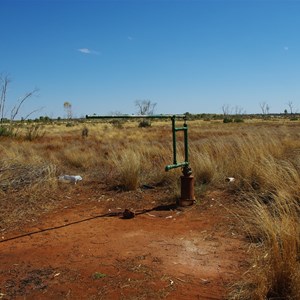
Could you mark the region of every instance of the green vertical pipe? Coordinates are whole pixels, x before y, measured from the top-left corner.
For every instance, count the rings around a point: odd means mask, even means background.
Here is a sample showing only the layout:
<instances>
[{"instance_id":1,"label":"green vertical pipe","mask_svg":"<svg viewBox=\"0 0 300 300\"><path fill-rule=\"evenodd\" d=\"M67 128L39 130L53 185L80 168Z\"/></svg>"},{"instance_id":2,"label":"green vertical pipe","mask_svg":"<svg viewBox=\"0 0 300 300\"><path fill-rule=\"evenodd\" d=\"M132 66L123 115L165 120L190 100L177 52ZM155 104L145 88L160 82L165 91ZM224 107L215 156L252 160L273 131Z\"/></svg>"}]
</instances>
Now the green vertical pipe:
<instances>
[{"instance_id":1,"label":"green vertical pipe","mask_svg":"<svg viewBox=\"0 0 300 300\"><path fill-rule=\"evenodd\" d=\"M185 120L183 127L184 125L185 130L184 131L184 140L185 156L185 162L187 162L188 164L189 160L188 145L188 126Z\"/></svg>"},{"instance_id":2,"label":"green vertical pipe","mask_svg":"<svg viewBox=\"0 0 300 300\"><path fill-rule=\"evenodd\" d=\"M175 114L172 118L172 126L173 142L173 164L175 165L177 164L177 160L176 145L176 135L175 120Z\"/></svg>"}]
</instances>

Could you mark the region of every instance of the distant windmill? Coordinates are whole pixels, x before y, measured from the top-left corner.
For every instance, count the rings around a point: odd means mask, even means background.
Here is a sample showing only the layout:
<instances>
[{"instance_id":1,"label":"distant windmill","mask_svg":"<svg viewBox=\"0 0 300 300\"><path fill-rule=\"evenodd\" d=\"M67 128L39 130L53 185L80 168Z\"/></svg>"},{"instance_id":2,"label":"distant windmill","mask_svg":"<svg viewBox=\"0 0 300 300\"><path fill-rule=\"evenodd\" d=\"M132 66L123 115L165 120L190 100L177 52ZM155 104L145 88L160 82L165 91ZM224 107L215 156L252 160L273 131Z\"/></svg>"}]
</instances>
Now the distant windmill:
<instances>
[{"instance_id":1,"label":"distant windmill","mask_svg":"<svg viewBox=\"0 0 300 300\"><path fill-rule=\"evenodd\" d=\"M72 104L70 102L66 101L65 103L64 101L64 108L66 112L67 116L68 119L72 119Z\"/></svg>"}]
</instances>

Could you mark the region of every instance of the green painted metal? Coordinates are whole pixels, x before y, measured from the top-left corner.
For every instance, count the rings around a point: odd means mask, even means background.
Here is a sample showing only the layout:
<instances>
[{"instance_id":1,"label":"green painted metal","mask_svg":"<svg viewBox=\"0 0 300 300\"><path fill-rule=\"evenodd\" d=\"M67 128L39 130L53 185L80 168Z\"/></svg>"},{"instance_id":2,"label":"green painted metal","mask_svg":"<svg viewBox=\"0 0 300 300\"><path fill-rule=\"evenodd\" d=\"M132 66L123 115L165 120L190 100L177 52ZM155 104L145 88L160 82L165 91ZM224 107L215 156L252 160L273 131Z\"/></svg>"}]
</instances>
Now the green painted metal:
<instances>
[{"instance_id":1,"label":"green painted metal","mask_svg":"<svg viewBox=\"0 0 300 300\"><path fill-rule=\"evenodd\" d=\"M165 171L168 171L175 168L182 167L187 167L189 166L189 162L182 162L180 163L179 163L168 165L165 167Z\"/></svg>"},{"instance_id":2,"label":"green painted metal","mask_svg":"<svg viewBox=\"0 0 300 300\"><path fill-rule=\"evenodd\" d=\"M174 116L179 119L183 119L187 117L184 115L86 115L86 119L141 119L145 118L146 119L170 119L174 117Z\"/></svg>"},{"instance_id":3,"label":"green painted metal","mask_svg":"<svg viewBox=\"0 0 300 300\"><path fill-rule=\"evenodd\" d=\"M165 171L168 171L172 169L182 167L184 174L188 174L191 172L189 168L189 163L188 140L188 127L186 121L186 115L115 115L117 116L109 115L86 115L86 119L144 119L142 118L149 119L171 119L172 121L173 155L173 164L168 165L165 167ZM177 162L177 151L176 134L179 130L184 132L184 162ZM176 119L184 119L184 123L182 127L176 127Z\"/></svg>"},{"instance_id":4,"label":"green painted metal","mask_svg":"<svg viewBox=\"0 0 300 300\"><path fill-rule=\"evenodd\" d=\"M177 165L177 161L176 140L175 120L175 116L173 116L172 119L172 130L173 146L173 166L176 166ZM167 171L171 169L170 166L166 166L166 171Z\"/></svg>"},{"instance_id":5,"label":"green painted metal","mask_svg":"<svg viewBox=\"0 0 300 300\"><path fill-rule=\"evenodd\" d=\"M171 117L172 121L172 126L173 146L173 164L165 166L165 170L168 171L175 168L182 167L185 169L189 169L189 165L188 142L188 127L186 122L186 118L184 118L184 122L183 127L176 127L176 117L175 115ZM176 134L179 130L184 132L184 151L185 157L184 162L177 162L177 159Z\"/></svg>"}]
</instances>

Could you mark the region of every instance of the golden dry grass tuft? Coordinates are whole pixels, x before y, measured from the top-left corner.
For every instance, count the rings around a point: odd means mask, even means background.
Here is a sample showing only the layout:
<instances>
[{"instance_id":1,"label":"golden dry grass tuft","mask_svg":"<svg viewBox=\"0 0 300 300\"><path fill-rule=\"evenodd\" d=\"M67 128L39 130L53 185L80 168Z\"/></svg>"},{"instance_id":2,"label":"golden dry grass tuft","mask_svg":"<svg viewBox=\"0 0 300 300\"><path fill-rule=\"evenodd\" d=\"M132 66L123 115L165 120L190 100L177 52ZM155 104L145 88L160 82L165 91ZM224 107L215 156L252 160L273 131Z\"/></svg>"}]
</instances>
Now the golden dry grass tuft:
<instances>
[{"instance_id":1,"label":"golden dry grass tuft","mask_svg":"<svg viewBox=\"0 0 300 300\"><path fill-rule=\"evenodd\" d=\"M253 198L242 206L244 210L243 219L244 223L244 227L252 244L252 248L253 262L252 266L244 276L243 281L234 285L230 299L299 299L300 295L300 264L299 260L300 246L299 204L289 198L274 197L272 204L265 204L261 199Z\"/></svg>"},{"instance_id":2,"label":"golden dry grass tuft","mask_svg":"<svg viewBox=\"0 0 300 300\"><path fill-rule=\"evenodd\" d=\"M139 153L131 149L125 149L120 152L112 152L112 161L114 169L117 170L118 178L118 185L125 190L135 190L139 187L140 183L141 163L141 157Z\"/></svg>"}]
</instances>

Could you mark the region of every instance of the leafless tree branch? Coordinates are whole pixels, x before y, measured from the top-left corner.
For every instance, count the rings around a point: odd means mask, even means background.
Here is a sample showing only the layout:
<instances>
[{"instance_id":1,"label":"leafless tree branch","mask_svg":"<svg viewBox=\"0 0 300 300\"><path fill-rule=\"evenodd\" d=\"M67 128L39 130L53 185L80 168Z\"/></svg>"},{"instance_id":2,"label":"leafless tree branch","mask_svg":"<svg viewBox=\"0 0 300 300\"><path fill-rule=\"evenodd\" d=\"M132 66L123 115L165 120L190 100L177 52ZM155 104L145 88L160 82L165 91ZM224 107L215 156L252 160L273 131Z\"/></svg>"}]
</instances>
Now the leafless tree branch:
<instances>
[{"instance_id":1,"label":"leafless tree branch","mask_svg":"<svg viewBox=\"0 0 300 300\"><path fill-rule=\"evenodd\" d=\"M158 103L153 103L149 100L137 100L135 101L135 105L137 108L137 113L140 115L153 115L155 108L157 104Z\"/></svg>"},{"instance_id":2,"label":"leafless tree branch","mask_svg":"<svg viewBox=\"0 0 300 300\"><path fill-rule=\"evenodd\" d=\"M18 114L21 107L24 102L29 98L38 92L38 89L34 89L33 91L26 93L24 97L20 99L16 105L15 105L11 111L11 121L13 121Z\"/></svg>"},{"instance_id":3,"label":"leafless tree branch","mask_svg":"<svg viewBox=\"0 0 300 300\"><path fill-rule=\"evenodd\" d=\"M1 89L0 106L0 123L4 122L3 121L4 115L5 104L6 100L7 88L10 82L8 75L4 75L6 76L0 76Z\"/></svg>"}]
</instances>

